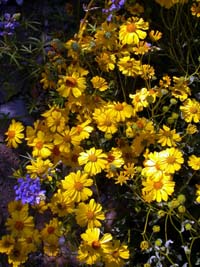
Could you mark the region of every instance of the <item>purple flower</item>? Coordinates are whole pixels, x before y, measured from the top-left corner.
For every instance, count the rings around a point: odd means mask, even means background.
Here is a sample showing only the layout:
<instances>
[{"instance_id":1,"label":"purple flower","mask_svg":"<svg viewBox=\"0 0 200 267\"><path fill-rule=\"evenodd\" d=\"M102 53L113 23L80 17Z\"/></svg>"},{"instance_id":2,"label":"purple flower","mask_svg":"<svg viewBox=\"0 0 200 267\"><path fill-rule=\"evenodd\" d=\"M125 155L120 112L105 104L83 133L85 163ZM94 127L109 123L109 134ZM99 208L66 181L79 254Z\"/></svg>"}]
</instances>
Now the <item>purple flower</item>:
<instances>
[{"instance_id":1,"label":"purple flower","mask_svg":"<svg viewBox=\"0 0 200 267\"><path fill-rule=\"evenodd\" d=\"M39 177L38 177L35 179L30 178L29 174L28 176L27 174L26 178L20 178L18 179L18 183L14 188L16 196L15 200L21 200L23 204L28 203L33 205L35 204L39 204L42 199L45 199L45 195L46 191L45 190L41 190L41 186Z\"/></svg>"},{"instance_id":2,"label":"purple flower","mask_svg":"<svg viewBox=\"0 0 200 267\"><path fill-rule=\"evenodd\" d=\"M14 32L15 28L19 26L19 22L17 21L16 20L17 17L19 17L19 14L13 14L11 17L11 14L7 13L6 14L5 12L4 17L2 21L0 21L0 36L8 35L12 35Z\"/></svg>"},{"instance_id":3,"label":"purple flower","mask_svg":"<svg viewBox=\"0 0 200 267\"><path fill-rule=\"evenodd\" d=\"M113 17L113 13L119 11L124 5L126 0L111 0L111 4L109 8L107 9L103 9L102 12L106 14L108 14L107 21L111 21L112 17Z\"/></svg>"}]
</instances>

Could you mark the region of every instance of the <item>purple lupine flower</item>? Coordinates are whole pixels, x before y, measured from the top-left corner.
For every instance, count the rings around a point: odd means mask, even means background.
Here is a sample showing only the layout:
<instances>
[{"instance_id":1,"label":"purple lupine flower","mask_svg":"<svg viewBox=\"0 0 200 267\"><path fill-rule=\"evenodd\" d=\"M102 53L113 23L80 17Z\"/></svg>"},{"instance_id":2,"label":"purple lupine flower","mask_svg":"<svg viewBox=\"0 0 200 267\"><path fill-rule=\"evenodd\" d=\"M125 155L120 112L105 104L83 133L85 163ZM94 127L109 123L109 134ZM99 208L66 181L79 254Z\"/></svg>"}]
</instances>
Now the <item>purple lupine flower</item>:
<instances>
[{"instance_id":1,"label":"purple lupine flower","mask_svg":"<svg viewBox=\"0 0 200 267\"><path fill-rule=\"evenodd\" d=\"M19 22L16 20L19 16L19 14L14 14L12 15L8 13L5 13L3 19L0 23L0 36L8 35L12 35L14 32L15 28L19 26Z\"/></svg>"},{"instance_id":2,"label":"purple lupine flower","mask_svg":"<svg viewBox=\"0 0 200 267\"><path fill-rule=\"evenodd\" d=\"M9 0L0 0L0 4L6 4L8 1Z\"/></svg>"},{"instance_id":3,"label":"purple lupine flower","mask_svg":"<svg viewBox=\"0 0 200 267\"><path fill-rule=\"evenodd\" d=\"M111 0L111 4L109 8L107 9L103 9L102 12L106 14L108 14L107 19L107 21L111 21L112 17L113 17L113 13L119 11L124 5L126 1L127 0Z\"/></svg>"},{"instance_id":4,"label":"purple lupine flower","mask_svg":"<svg viewBox=\"0 0 200 267\"><path fill-rule=\"evenodd\" d=\"M16 196L15 200L21 200L23 204L28 203L33 205L35 204L39 204L41 200L45 199L45 195L46 191L45 190L41 190L41 186L39 177L35 178L37 179L33 179L28 175L26 175L26 178L20 178L18 179L18 183L14 188Z\"/></svg>"}]
</instances>

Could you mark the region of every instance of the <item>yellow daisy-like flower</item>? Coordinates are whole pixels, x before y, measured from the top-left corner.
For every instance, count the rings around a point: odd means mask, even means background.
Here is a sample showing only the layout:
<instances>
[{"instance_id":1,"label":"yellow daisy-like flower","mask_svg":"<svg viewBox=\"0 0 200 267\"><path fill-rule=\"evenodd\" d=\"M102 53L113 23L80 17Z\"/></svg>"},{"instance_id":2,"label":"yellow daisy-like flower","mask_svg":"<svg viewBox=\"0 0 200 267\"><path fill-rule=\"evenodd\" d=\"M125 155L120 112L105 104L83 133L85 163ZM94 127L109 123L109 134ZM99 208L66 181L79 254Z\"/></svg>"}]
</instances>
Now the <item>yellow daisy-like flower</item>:
<instances>
[{"instance_id":1,"label":"yellow daisy-like flower","mask_svg":"<svg viewBox=\"0 0 200 267\"><path fill-rule=\"evenodd\" d=\"M95 59L99 66L102 71L108 72L114 70L115 67L116 57L114 54L106 52L102 52L100 55L95 58Z\"/></svg>"},{"instance_id":2,"label":"yellow daisy-like flower","mask_svg":"<svg viewBox=\"0 0 200 267\"><path fill-rule=\"evenodd\" d=\"M89 119L87 120L86 121L79 124L77 123L75 127L72 127L72 130L71 128L72 134L74 130L74 135L73 139L77 139L78 138L81 142L81 140L88 139L90 137L90 133L93 131L94 127L89 125L91 122L91 120ZM77 138L76 137L77 135Z\"/></svg>"},{"instance_id":3,"label":"yellow daisy-like flower","mask_svg":"<svg viewBox=\"0 0 200 267\"><path fill-rule=\"evenodd\" d=\"M158 180L156 180L151 177L152 178L149 177L145 180L142 183L143 186L142 193L144 200L148 202L157 201L157 202L166 201L168 200L168 196L172 195L172 194L174 191L175 183L171 178L171 176L165 175L164 175Z\"/></svg>"},{"instance_id":4,"label":"yellow daisy-like flower","mask_svg":"<svg viewBox=\"0 0 200 267\"><path fill-rule=\"evenodd\" d=\"M192 15L198 17L199 19L200 15L200 2L196 3L193 3L191 7L191 11Z\"/></svg>"},{"instance_id":5,"label":"yellow daisy-like flower","mask_svg":"<svg viewBox=\"0 0 200 267\"><path fill-rule=\"evenodd\" d=\"M173 76L173 78L174 86L169 87L170 91L171 89L172 95L173 96L176 98L180 99L180 101L185 101L188 97L188 95L191 95L191 91L189 87L188 86L188 79L187 79L184 77L179 77Z\"/></svg>"},{"instance_id":6,"label":"yellow daisy-like flower","mask_svg":"<svg viewBox=\"0 0 200 267\"><path fill-rule=\"evenodd\" d=\"M149 32L149 36L152 42L156 42L162 38L162 33L158 31L152 30Z\"/></svg>"},{"instance_id":7,"label":"yellow daisy-like flower","mask_svg":"<svg viewBox=\"0 0 200 267\"><path fill-rule=\"evenodd\" d=\"M113 242L110 242L109 245L110 245L109 248L110 252L105 254L104 258L105 262L105 267L122 267L126 264L125 263L124 259L125 260L129 259L130 255L129 251L128 246L122 243L122 245L119 240L113 240Z\"/></svg>"},{"instance_id":8,"label":"yellow daisy-like flower","mask_svg":"<svg viewBox=\"0 0 200 267\"><path fill-rule=\"evenodd\" d=\"M98 203L96 203L94 199L91 199L89 203L87 204L82 202L80 203L79 204L75 212L76 216L76 220L78 224L82 227L88 226L86 227L90 228L99 227L101 226L101 220L105 220L105 216L103 211L102 210L102 206Z\"/></svg>"},{"instance_id":9,"label":"yellow daisy-like flower","mask_svg":"<svg viewBox=\"0 0 200 267\"><path fill-rule=\"evenodd\" d=\"M101 151L103 150L101 149L95 149L95 147L93 147L85 152L81 152L78 158L78 161L80 165L85 165L84 167L84 171L89 174L94 175L101 172L105 167L107 162L107 155Z\"/></svg>"},{"instance_id":10,"label":"yellow daisy-like flower","mask_svg":"<svg viewBox=\"0 0 200 267\"><path fill-rule=\"evenodd\" d=\"M27 171L31 176L33 178L39 177L45 179L47 177L48 179L48 176L50 173L53 166L53 163L48 159L45 160L39 157L37 157L36 160L31 160L31 164L26 166Z\"/></svg>"},{"instance_id":11,"label":"yellow daisy-like flower","mask_svg":"<svg viewBox=\"0 0 200 267\"><path fill-rule=\"evenodd\" d=\"M182 152L179 150L173 147L171 148L167 148L167 149L160 152L159 151L160 165L161 170L166 171L164 172L172 174L174 173L180 169L184 161Z\"/></svg>"},{"instance_id":12,"label":"yellow daisy-like flower","mask_svg":"<svg viewBox=\"0 0 200 267\"><path fill-rule=\"evenodd\" d=\"M59 238L62 234L61 229L61 224L56 217L49 221L51 222L45 224L45 226L41 231L41 236L43 241L48 243L51 244L55 243L56 244Z\"/></svg>"},{"instance_id":13,"label":"yellow daisy-like flower","mask_svg":"<svg viewBox=\"0 0 200 267\"><path fill-rule=\"evenodd\" d=\"M120 27L119 35L119 39L122 43L123 45L128 44L138 44L140 40L142 40L146 38L147 34L144 30L148 30L149 26L148 22L144 22L143 18L133 17L127 20L127 22Z\"/></svg>"},{"instance_id":14,"label":"yellow daisy-like flower","mask_svg":"<svg viewBox=\"0 0 200 267\"><path fill-rule=\"evenodd\" d=\"M93 112L93 117L95 121L97 124L97 128L101 131L107 134L111 134L111 135L117 132L118 128L118 125L115 119L115 115L113 114L112 110L110 110L99 108L101 109L95 109L94 114Z\"/></svg>"},{"instance_id":15,"label":"yellow daisy-like flower","mask_svg":"<svg viewBox=\"0 0 200 267\"><path fill-rule=\"evenodd\" d=\"M193 170L200 170L200 157L194 156L196 155L192 155L189 157L188 164Z\"/></svg>"},{"instance_id":16,"label":"yellow daisy-like flower","mask_svg":"<svg viewBox=\"0 0 200 267\"><path fill-rule=\"evenodd\" d=\"M194 134L198 132L197 126L193 124L188 124L186 129L186 133L189 135L190 135Z\"/></svg>"},{"instance_id":17,"label":"yellow daisy-like flower","mask_svg":"<svg viewBox=\"0 0 200 267\"><path fill-rule=\"evenodd\" d=\"M38 131L37 134L37 135L33 140L33 142L28 145L34 148L32 153L33 157L39 157L46 158L50 156L51 154L51 149L53 148L53 144L51 142L50 144L49 136L45 134L46 133L42 131Z\"/></svg>"},{"instance_id":18,"label":"yellow daisy-like flower","mask_svg":"<svg viewBox=\"0 0 200 267\"><path fill-rule=\"evenodd\" d=\"M163 146L167 146L171 147L174 146L174 147L176 146L176 142L180 142L181 140L181 138L179 134L177 134L175 129L171 130L170 129L170 128L165 125L163 125L163 129L160 129L158 135L158 143L160 143L162 147Z\"/></svg>"},{"instance_id":19,"label":"yellow daisy-like flower","mask_svg":"<svg viewBox=\"0 0 200 267\"><path fill-rule=\"evenodd\" d=\"M121 187L124 183L125 185L130 178L129 177L129 176L126 175L126 172L125 174L122 170L118 176L117 174L117 177L115 179L115 184L120 184Z\"/></svg>"},{"instance_id":20,"label":"yellow daisy-like flower","mask_svg":"<svg viewBox=\"0 0 200 267\"><path fill-rule=\"evenodd\" d=\"M106 169L111 170L116 170L116 168L120 168L124 163L124 160L122 156L122 152L121 149L117 148L114 148L114 147L108 152L107 157L108 155L107 159L107 163L108 162L106 166Z\"/></svg>"},{"instance_id":21,"label":"yellow daisy-like flower","mask_svg":"<svg viewBox=\"0 0 200 267\"><path fill-rule=\"evenodd\" d=\"M26 247L22 242L18 241L16 241L8 256L8 263L13 265L11 266L14 267L19 267L24 263L27 261L28 257L28 252Z\"/></svg>"},{"instance_id":22,"label":"yellow daisy-like flower","mask_svg":"<svg viewBox=\"0 0 200 267\"><path fill-rule=\"evenodd\" d=\"M112 240L112 235L108 233L104 234L100 239L100 229L98 228L88 228L85 233L82 234L81 237L83 241L80 246L78 252L78 257L77 257L79 261L87 264L92 265L99 261L102 256L105 253L109 251L108 248L108 242Z\"/></svg>"},{"instance_id":23,"label":"yellow daisy-like flower","mask_svg":"<svg viewBox=\"0 0 200 267\"><path fill-rule=\"evenodd\" d=\"M139 60L134 60L136 59L129 57L131 56L123 56L125 57L121 57L118 62L117 65L120 71L126 76L130 76L135 77L141 74L142 74L141 63Z\"/></svg>"},{"instance_id":24,"label":"yellow daisy-like flower","mask_svg":"<svg viewBox=\"0 0 200 267\"><path fill-rule=\"evenodd\" d=\"M5 135L8 137L4 140L7 142L7 146L15 148L19 147L18 146L18 144L22 143L22 139L24 138L24 134L22 132L24 131L24 127L21 122L16 122L13 118L10 125L8 129L6 133L5 131Z\"/></svg>"},{"instance_id":25,"label":"yellow daisy-like flower","mask_svg":"<svg viewBox=\"0 0 200 267\"><path fill-rule=\"evenodd\" d=\"M16 211L12 212L11 216L12 217L7 219L6 226L9 231L11 231L11 235L15 237L20 237L29 235L32 231L33 231L34 227L33 217L28 215L28 214L26 211L22 210L20 211Z\"/></svg>"},{"instance_id":26,"label":"yellow daisy-like flower","mask_svg":"<svg viewBox=\"0 0 200 267\"><path fill-rule=\"evenodd\" d=\"M69 195L66 194L66 192L62 192L59 188L58 191L52 196L50 205L49 205L51 210L53 214L58 214L59 217L65 216L73 212L74 204L73 199L70 198Z\"/></svg>"},{"instance_id":27,"label":"yellow daisy-like flower","mask_svg":"<svg viewBox=\"0 0 200 267\"><path fill-rule=\"evenodd\" d=\"M15 243L15 240L13 236L11 235L5 235L1 238L0 243L0 253L4 253L9 254L11 251Z\"/></svg>"},{"instance_id":28,"label":"yellow daisy-like flower","mask_svg":"<svg viewBox=\"0 0 200 267\"><path fill-rule=\"evenodd\" d=\"M196 197L197 195L196 199L197 203L200 203L200 184L196 184L197 191L196 192Z\"/></svg>"},{"instance_id":29,"label":"yellow daisy-like flower","mask_svg":"<svg viewBox=\"0 0 200 267\"><path fill-rule=\"evenodd\" d=\"M71 76L65 75L67 76L61 75L59 78L58 82L58 86L57 90L61 96L65 97L66 98L71 94L75 97L77 98L81 96L83 92L86 88L86 78L81 76L80 75L79 73L75 72L73 72Z\"/></svg>"},{"instance_id":30,"label":"yellow daisy-like flower","mask_svg":"<svg viewBox=\"0 0 200 267\"><path fill-rule=\"evenodd\" d=\"M93 180L88 178L88 174L86 173L81 173L81 171L79 169L76 173L72 172L69 175L65 176L65 179L61 181L62 187L62 189L70 198L72 200L75 202L85 201L86 200L91 196L92 196L92 190L89 188L88 187L92 186L93 182Z\"/></svg>"},{"instance_id":31,"label":"yellow daisy-like flower","mask_svg":"<svg viewBox=\"0 0 200 267\"><path fill-rule=\"evenodd\" d=\"M107 108L112 111L112 115L114 116L116 121L118 122L122 122L126 120L126 119L131 117L133 114L133 110L132 106L128 104L125 102L120 103L119 101L117 102L113 102L107 105Z\"/></svg>"},{"instance_id":32,"label":"yellow daisy-like flower","mask_svg":"<svg viewBox=\"0 0 200 267\"><path fill-rule=\"evenodd\" d=\"M198 123L200 120L200 104L197 100L193 99L187 99L183 104L183 106L180 106L180 109L182 112L183 119L187 122L191 122Z\"/></svg>"},{"instance_id":33,"label":"yellow daisy-like flower","mask_svg":"<svg viewBox=\"0 0 200 267\"><path fill-rule=\"evenodd\" d=\"M141 174L145 176L146 177L154 178L154 180L159 180L163 175L163 171L161 169L160 153L155 151L148 154L146 160L144 162L144 167Z\"/></svg>"},{"instance_id":34,"label":"yellow daisy-like flower","mask_svg":"<svg viewBox=\"0 0 200 267\"><path fill-rule=\"evenodd\" d=\"M92 84L95 89L97 89L102 92L108 89L108 85L106 80L103 78L99 76L94 76L91 80Z\"/></svg>"},{"instance_id":35,"label":"yellow daisy-like flower","mask_svg":"<svg viewBox=\"0 0 200 267\"><path fill-rule=\"evenodd\" d=\"M168 9L172 7L173 5L178 3L183 4L188 2L188 0L155 0L157 3L164 7Z\"/></svg>"}]
</instances>

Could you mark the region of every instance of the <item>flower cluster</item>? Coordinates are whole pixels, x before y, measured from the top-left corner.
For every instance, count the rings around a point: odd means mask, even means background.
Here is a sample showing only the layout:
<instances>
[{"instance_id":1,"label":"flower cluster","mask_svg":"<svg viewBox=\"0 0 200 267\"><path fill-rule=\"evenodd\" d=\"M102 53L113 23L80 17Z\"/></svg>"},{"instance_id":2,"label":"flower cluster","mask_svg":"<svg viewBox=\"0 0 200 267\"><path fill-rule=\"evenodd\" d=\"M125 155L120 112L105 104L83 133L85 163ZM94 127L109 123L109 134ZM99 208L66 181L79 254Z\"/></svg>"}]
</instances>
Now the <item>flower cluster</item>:
<instances>
[{"instance_id":1,"label":"flower cluster","mask_svg":"<svg viewBox=\"0 0 200 267\"><path fill-rule=\"evenodd\" d=\"M14 14L12 15L8 13L5 13L3 17L0 22L0 36L13 35L16 27L18 27L20 25L18 21L17 20L19 16L19 14Z\"/></svg>"},{"instance_id":2,"label":"flower cluster","mask_svg":"<svg viewBox=\"0 0 200 267\"><path fill-rule=\"evenodd\" d=\"M196 91L198 76L194 59L188 64L182 66L176 57L176 71L169 69L162 73L160 69L165 67L160 62L164 53L166 33L155 30L149 17L143 15L145 8L140 4L133 4L127 0L124 6L125 1L105 1L106 13L117 14L110 19L101 15L101 10L95 8L91 18L89 9L81 23L79 30L74 37L61 44L64 50L60 51L58 42L53 42L47 56L48 60L44 67L40 82L48 98L48 105L44 106L36 121L30 126L23 126L21 122L13 120L5 133L7 145L12 148L16 148L22 144L29 150L29 156L21 171L29 174L25 180L20 178L16 187L16 200L9 205L9 217L5 223L9 233L0 239L0 252L7 254L9 263L19 266L27 260L30 254L38 248L46 257L57 258L64 256L69 261L71 255L75 255L77 266L90 265L110 267L137 266L150 266L156 264L156 266L183 266L186 260L191 267L198 258L191 259L192 253L185 252L178 248L193 248L194 241L199 238L199 221L193 209L197 208L200 201L200 184L199 180L200 160L198 152L199 145L195 146L198 139L200 116L200 103ZM155 1L168 9L173 5L178 8L188 1ZM39 229L30 214L34 212L46 217L45 222ZM196 20L192 13L188 7L188 17ZM20 253L13 255L13 250L20 247ZM185 13L184 9L178 9L177 15L181 21L180 10ZM163 22L163 29L168 29L167 22ZM154 2L155 8L160 8L162 17L162 8ZM25 248L30 239L32 247ZM40 185L45 185L46 193L42 190ZM119 11L123 6L124 12L121 16ZM172 23L180 22L176 17ZM35 231L35 236L29 236ZM176 241L173 236L178 236Z\"/></svg>"}]
</instances>

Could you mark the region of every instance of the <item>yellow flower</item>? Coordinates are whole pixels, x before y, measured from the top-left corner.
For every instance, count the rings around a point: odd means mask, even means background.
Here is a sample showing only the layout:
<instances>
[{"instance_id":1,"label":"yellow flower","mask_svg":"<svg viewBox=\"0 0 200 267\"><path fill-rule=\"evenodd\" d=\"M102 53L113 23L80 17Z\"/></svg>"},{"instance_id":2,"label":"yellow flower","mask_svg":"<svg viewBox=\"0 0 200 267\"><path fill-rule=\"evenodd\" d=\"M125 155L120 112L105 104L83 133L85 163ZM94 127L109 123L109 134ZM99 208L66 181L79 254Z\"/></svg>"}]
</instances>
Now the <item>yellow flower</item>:
<instances>
[{"instance_id":1,"label":"yellow flower","mask_svg":"<svg viewBox=\"0 0 200 267\"><path fill-rule=\"evenodd\" d=\"M191 11L192 15L198 17L199 19L200 15L200 2L196 3L193 3L191 7Z\"/></svg>"},{"instance_id":2,"label":"yellow flower","mask_svg":"<svg viewBox=\"0 0 200 267\"><path fill-rule=\"evenodd\" d=\"M197 126L193 124L188 124L186 129L186 133L189 135L190 135L194 134L198 132Z\"/></svg>"},{"instance_id":3,"label":"yellow flower","mask_svg":"<svg viewBox=\"0 0 200 267\"><path fill-rule=\"evenodd\" d=\"M173 78L174 86L169 87L170 91L171 89L172 95L173 96L176 98L180 99L180 101L185 101L188 97L188 95L191 95L191 91L189 87L188 86L188 80L184 77L179 77L173 76Z\"/></svg>"},{"instance_id":4,"label":"yellow flower","mask_svg":"<svg viewBox=\"0 0 200 267\"><path fill-rule=\"evenodd\" d=\"M65 97L66 98L71 94L75 97L77 98L81 96L83 92L86 88L86 78L81 76L80 75L79 73L75 72L73 72L71 76L65 75L67 76L61 75L59 78L58 82L58 86L57 90L61 96Z\"/></svg>"},{"instance_id":5,"label":"yellow flower","mask_svg":"<svg viewBox=\"0 0 200 267\"><path fill-rule=\"evenodd\" d=\"M115 184L120 184L122 186L124 184L126 184L129 179L129 175L128 177L122 170L119 175L118 174L115 180Z\"/></svg>"},{"instance_id":6,"label":"yellow flower","mask_svg":"<svg viewBox=\"0 0 200 267\"><path fill-rule=\"evenodd\" d=\"M141 62L138 60L134 60L136 59L129 57L131 56L123 56L125 57L121 57L118 62L117 65L120 71L126 76L130 76L135 77L141 74L142 72L141 66Z\"/></svg>"},{"instance_id":7,"label":"yellow flower","mask_svg":"<svg viewBox=\"0 0 200 267\"><path fill-rule=\"evenodd\" d=\"M158 31L151 30L149 33L149 36L152 42L156 42L162 38L162 33Z\"/></svg>"},{"instance_id":8,"label":"yellow flower","mask_svg":"<svg viewBox=\"0 0 200 267\"><path fill-rule=\"evenodd\" d=\"M11 214L16 211L19 211L17 212L21 211L22 213L25 212L23 213L28 213L28 208L29 208L27 203L25 204L22 203L21 200L13 200L15 201L10 201L8 204L8 210L10 214Z\"/></svg>"},{"instance_id":9,"label":"yellow flower","mask_svg":"<svg viewBox=\"0 0 200 267\"><path fill-rule=\"evenodd\" d=\"M43 179L48 178L49 174L50 175L53 165L53 163L48 159L45 160L39 157L37 157L36 160L31 160L31 164L26 166L27 171L31 176L33 178L39 177Z\"/></svg>"},{"instance_id":10,"label":"yellow flower","mask_svg":"<svg viewBox=\"0 0 200 267\"><path fill-rule=\"evenodd\" d=\"M158 135L158 143L160 143L162 147L163 146L167 146L171 147L174 146L174 147L176 146L176 142L180 142L181 140L181 139L180 135L176 133L176 129L170 130L170 128L165 125L163 125L163 129L160 129Z\"/></svg>"},{"instance_id":11,"label":"yellow flower","mask_svg":"<svg viewBox=\"0 0 200 267\"><path fill-rule=\"evenodd\" d=\"M22 139L24 138L24 134L22 133L24 129L24 127L21 122L16 122L13 118L10 125L8 129L6 133L5 131L5 135L8 137L4 140L7 142L7 146L17 148L18 146L18 144L22 143Z\"/></svg>"},{"instance_id":12,"label":"yellow flower","mask_svg":"<svg viewBox=\"0 0 200 267\"><path fill-rule=\"evenodd\" d=\"M150 45L146 42L144 41L140 41L137 45L132 48L132 51L137 55L143 55L147 53L147 51L148 53L150 49Z\"/></svg>"},{"instance_id":13,"label":"yellow flower","mask_svg":"<svg viewBox=\"0 0 200 267\"><path fill-rule=\"evenodd\" d=\"M106 171L110 169L111 170L115 170L116 168L120 168L124 163L124 159L122 157L122 153L121 149L117 148L114 148L114 147L108 152L107 157L108 155L107 160Z\"/></svg>"},{"instance_id":14,"label":"yellow flower","mask_svg":"<svg viewBox=\"0 0 200 267\"><path fill-rule=\"evenodd\" d=\"M197 192L196 190L196 194L197 198L196 196L196 202L199 203L200 203L200 184L196 184Z\"/></svg>"},{"instance_id":15,"label":"yellow flower","mask_svg":"<svg viewBox=\"0 0 200 267\"><path fill-rule=\"evenodd\" d=\"M94 114L93 112L93 117L95 121L97 124L97 128L101 131L108 134L112 134L116 133L118 129L116 119L115 121L115 116L112 111L113 110L104 109L100 108L102 109L95 109Z\"/></svg>"},{"instance_id":16,"label":"yellow flower","mask_svg":"<svg viewBox=\"0 0 200 267\"><path fill-rule=\"evenodd\" d=\"M65 179L61 181L62 186L62 190L69 196L72 201L77 202L83 201L87 200L91 195L92 197L92 190L88 188L88 187L92 186L93 182L93 180L88 178L88 174L86 173L81 173L80 169L79 171L75 172L77 173L71 172L69 175L65 176Z\"/></svg>"},{"instance_id":17,"label":"yellow flower","mask_svg":"<svg viewBox=\"0 0 200 267\"><path fill-rule=\"evenodd\" d=\"M33 142L28 145L34 148L32 153L33 157L39 157L46 158L50 156L51 154L51 149L53 148L53 144L51 142L50 144L49 136L45 134L46 133L42 131L38 131L37 134L37 135L33 140Z\"/></svg>"},{"instance_id":18,"label":"yellow flower","mask_svg":"<svg viewBox=\"0 0 200 267\"><path fill-rule=\"evenodd\" d=\"M87 264L92 265L99 261L101 257L104 253L108 252L108 242L113 239L112 238L111 234L108 233L104 234L100 239L100 229L98 228L88 228L85 233L84 232L81 236L83 242L79 247L78 253L78 257L77 257L79 261Z\"/></svg>"},{"instance_id":19,"label":"yellow flower","mask_svg":"<svg viewBox=\"0 0 200 267\"><path fill-rule=\"evenodd\" d=\"M12 236L17 237L27 236L28 235L33 231L34 227L33 217L28 215L29 214L25 211L23 210L20 211L16 211L12 212L11 216L12 217L7 219L6 226L9 231L11 231Z\"/></svg>"},{"instance_id":20,"label":"yellow flower","mask_svg":"<svg viewBox=\"0 0 200 267\"><path fill-rule=\"evenodd\" d=\"M167 148L167 149L162 151L159 153L160 161L160 166L161 170L166 171L164 172L172 174L174 173L180 169L184 161L182 152L179 150L173 147L171 148Z\"/></svg>"},{"instance_id":21,"label":"yellow flower","mask_svg":"<svg viewBox=\"0 0 200 267\"><path fill-rule=\"evenodd\" d=\"M15 244L15 240L13 236L11 235L5 235L1 238L0 243L0 253L4 253L9 254L13 248L14 244Z\"/></svg>"},{"instance_id":22,"label":"yellow flower","mask_svg":"<svg viewBox=\"0 0 200 267\"><path fill-rule=\"evenodd\" d=\"M125 266L125 260L129 259L130 255L129 251L128 246L122 243L122 245L119 240L113 240L113 242L109 242L109 253L106 253L104 257L103 258L105 262L105 267L121 267Z\"/></svg>"},{"instance_id":23,"label":"yellow flower","mask_svg":"<svg viewBox=\"0 0 200 267\"><path fill-rule=\"evenodd\" d=\"M145 80L151 79L153 78L155 74L155 70L154 70L153 66L152 66L148 64L144 64L141 66L141 70L142 74L141 72L141 77Z\"/></svg>"},{"instance_id":24,"label":"yellow flower","mask_svg":"<svg viewBox=\"0 0 200 267\"><path fill-rule=\"evenodd\" d=\"M59 188L58 191L55 193L53 195L51 199L50 208L53 214L58 214L59 217L65 216L73 212L74 204L73 199L70 198L69 195L66 194L66 192L62 192Z\"/></svg>"},{"instance_id":25,"label":"yellow flower","mask_svg":"<svg viewBox=\"0 0 200 267\"><path fill-rule=\"evenodd\" d=\"M112 111L113 118L114 117L116 118L114 119L118 122L122 122L126 120L126 118L130 118L133 114L133 110L132 106L128 104L125 102L119 103L121 102L115 102L115 101L113 102L109 104L108 104L107 108Z\"/></svg>"},{"instance_id":26,"label":"yellow flower","mask_svg":"<svg viewBox=\"0 0 200 267\"><path fill-rule=\"evenodd\" d=\"M18 267L22 266L22 264L26 262L28 258L28 252L26 248L26 246L24 246L22 242L18 241L14 243L14 245L8 256L8 263L13 265L11 266L14 267Z\"/></svg>"},{"instance_id":27,"label":"yellow flower","mask_svg":"<svg viewBox=\"0 0 200 267\"><path fill-rule=\"evenodd\" d=\"M135 168L134 163L129 163L131 162L127 163L127 164L123 166L124 171L123 171L126 177L127 175L129 178L133 178L136 172L136 166Z\"/></svg>"},{"instance_id":28,"label":"yellow flower","mask_svg":"<svg viewBox=\"0 0 200 267\"><path fill-rule=\"evenodd\" d=\"M101 226L101 222L100 221L105 219L105 216L102 210L102 206L98 203L96 203L94 199L91 199L89 203L88 204L82 203L84 202L79 203L79 204L75 212L76 216L76 220L78 224L82 227L88 226L86 227L90 228L99 227Z\"/></svg>"},{"instance_id":29,"label":"yellow flower","mask_svg":"<svg viewBox=\"0 0 200 267\"><path fill-rule=\"evenodd\" d=\"M151 177L152 178L149 177L141 183L144 186L142 190L142 194L145 201L150 202L154 201L161 202L162 200L167 201L169 196L174 192L175 183L176 182L172 181L171 176L163 175L163 176L156 180Z\"/></svg>"},{"instance_id":30,"label":"yellow flower","mask_svg":"<svg viewBox=\"0 0 200 267\"><path fill-rule=\"evenodd\" d=\"M154 0L162 6L168 9L172 7L174 4L178 3L183 4L188 2L188 0Z\"/></svg>"},{"instance_id":31,"label":"yellow flower","mask_svg":"<svg viewBox=\"0 0 200 267\"><path fill-rule=\"evenodd\" d=\"M136 91L136 93L134 94L130 94L129 96L132 100L132 104L134 108L134 111L137 112L142 111L144 107L148 107L149 106L149 102L147 100L148 98L147 97L149 96L149 92L147 88L143 88L140 90Z\"/></svg>"},{"instance_id":32,"label":"yellow flower","mask_svg":"<svg viewBox=\"0 0 200 267\"><path fill-rule=\"evenodd\" d=\"M64 130L65 124L67 121L67 117L66 110L60 108L56 106L53 106L51 109L43 113L42 116L46 118L46 123L51 132L60 132Z\"/></svg>"},{"instance_id":33,"label":"yellow flower","mask_svg":"<svg viewBox=\"0 0 200 267\"><path fill-rule=\"evenodd\" d=\"M86 121L79 124L77 123L75 127L72 127L72 130L71 128L72 134L74 130L74 133L73 139L75 140L78 139L78 142L83 141L81 140L88 139L90 137L90 133L93 131L94 127L89 125L91 122L91 120L89 119L87 120ZM77 144L76 145L77 147Z\"/></svg>"},{"instance_id":34,"label":"yellow flower","mask_svg":"<svg viewBox=\"0 0 200 267\"><path fill-rule=\"evenodd\" d=\"M60 223L57 218L53 218L50 222L45 224L45 226L41 231L41 236L43 241L48 243L51 244L55 243L56 244L58 240L62 233L61 232L61 227Z\"/></svg>"},{"instance_id":35,"label":"yellow flower","mask_svg":"<svg viewBox=\"0 0 200 267\"><path fill-rule=\"evenodd\" d=\"M196 155L192 155L189 157L188 164L193 170L200 170L200 157L194 156Z\"/></svg>"},{"instance_id":36,"label":"yellow flower","mask_svg":"<svg viewBox=\"0 0 200 267\"><path fill-rule=\"evenodd\" d=\"M107 162L107 155L104 153L102 153L102 149L95 149L95 147L93 147L85 152L81 152L78 158L78 161L80 165L85 165L84 167L84 171L89 174L94 175L101 172L105 167Z\"/></svg>"},{"instance_id":37,"label":"yellow flower","mask_svg":"<svg viewBox=\"0 0 200 267\"><path fill-rule=\"evenodd\" d=\"M106 80L103 78L99 76L94 76L91 80L92 84L95 89L97 89L102 92L108 89L108 85Z\"/></svg>"},{"instance_id":38,"label":"yellow flower","mask_svg":"<svg viewBox=\"0 0 200 267\"><path fill-rule=\"evenodd\" d=\"M161 166L160 153L155 151L148 154L146 160L144 162L144 167L142 171L142 175L146 176L144 177L149 177L155 180L159 180L163 175L163 171L161 170Z\"/></svg>"},{"instance_id":39,"label":"yellow flower","mask_svg":"<svg viewBox=\"0 0 200 267\"><path fill-rule=\"evenodd\" d=\"M189 123L193 121L194 123L198 123L200 120L200 103L194 99L187 99L183 104L183 106L180 106L180 109L182 112L183 119L187 122L189 122Z\"/></svg>"},{"instance_id":40,"label":"yellow flower","mask_svg":"<svg viewBox=\"0 0 200 267\"><path fill-rule=\"evenodd\" d=\"M108 72L114 70L115 67L116 57L114 54L106 52L102 52L100 55L95 58L95 59L99 66L102 71Z\"/></svg>"},{"instance_id":41,"label":"yellow flower","mask_svg":"<svg viewBox=\"0 0 200 267\"><path fill-rule=\"evenodd\" d=\"M145 30L148 30L149 26L148 22L143 22L145 21L141 18L135 17L131 17L133 18L129 18L126 23L121 26L120 25L119 38L123 45L128 44L138 44L141 39L145 39L147 34L146 34Z\"/></svg>"}]
</instances>

